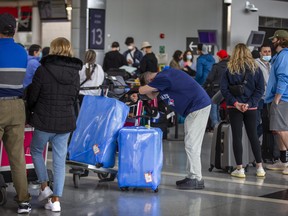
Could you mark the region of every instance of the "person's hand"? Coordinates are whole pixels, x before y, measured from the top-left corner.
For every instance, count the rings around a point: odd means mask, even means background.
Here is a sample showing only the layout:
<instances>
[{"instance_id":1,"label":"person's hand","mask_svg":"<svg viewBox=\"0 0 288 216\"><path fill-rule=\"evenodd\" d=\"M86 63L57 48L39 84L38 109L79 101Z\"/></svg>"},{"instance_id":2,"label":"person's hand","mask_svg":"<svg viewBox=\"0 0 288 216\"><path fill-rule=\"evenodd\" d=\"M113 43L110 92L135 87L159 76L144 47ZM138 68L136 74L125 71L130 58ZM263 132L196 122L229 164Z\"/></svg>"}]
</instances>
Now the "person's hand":
<instances>
[{"instance_id":1,"label":"person's hand","mask_svg":"<svg viewBox=\"0 0 288 216\"><path fill-rule=\"evenodd\" d=\"M132 64L133 63L131 59L128 59L127 62L128 64Z\"/></svg>"},{"instance_id":2,"label":"person's hand","mask_svg":"<svg viewBox=\"0 0 288 216\"><path fill-rule=\"evenodd\" d=\"M130 98L132 102L137 102L138 98L138 94L136 93L134 93L130 95Z\"/></svg>"},{"instance_id":3,"label":"person's hand","mask_svg":"<svg viewBox=\"0 0 288 216\"><path fill-rule=\"evenodd\" d=\"M237 102L236 101L235 106L239 111L244 112L248 110L248 104L246 104Z\"/></svg>"},{"instance_id":4,"label":"person's hand","mask_svg":"<svg viewBox=\"0 0 288 216\"><path fill-rule=\"evenodd\" d=\"M242 104L241 108L242 112L246 112L248 110L249 106L248 104Z\"/></svg>"},{"instance_id":5,"label":"person's hand","mask_svg":"<svg viewBox=\"0 0 288 216\"><path fill-rule=\"evenodd\" d=\"M274 101L275 104L278 105L280 101L282 95L278 94L275 94Z\"/></svg>"}]
</instances>

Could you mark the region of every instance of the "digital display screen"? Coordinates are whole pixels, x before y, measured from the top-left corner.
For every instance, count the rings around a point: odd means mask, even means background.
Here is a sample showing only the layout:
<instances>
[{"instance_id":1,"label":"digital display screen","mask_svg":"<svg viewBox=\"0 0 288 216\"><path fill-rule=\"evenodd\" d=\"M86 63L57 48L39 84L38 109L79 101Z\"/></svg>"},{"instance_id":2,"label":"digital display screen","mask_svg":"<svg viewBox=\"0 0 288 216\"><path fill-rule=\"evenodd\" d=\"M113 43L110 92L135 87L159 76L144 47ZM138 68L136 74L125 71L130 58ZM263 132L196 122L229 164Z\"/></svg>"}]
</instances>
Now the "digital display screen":
<instances>
[{"instance_id":1,"label":"digital display screen","mask_svg":"<svg viewBox=\"0 0 288 216\"><path fill-rule=\"evenodd\" d=\"M38 7L41 20L60 20L67 19L67 14L65 0L39 0L38 3Z\"/></svg>"},{"instance_id":2,"label":"digital display screen","mask_svg":"<svg viewBox=\"0 0 288 216\"><path fill-rule=\"evenodd\" d=\"M263 31L251 31L251 32L247 41L247 44L245 45L249 46L260 47L262 45L265 38L265 32Z\"/></svg>"},{"instance_id":3,"label":"digital display screen","mask_svg":"<svg viewBox=\"0 0 288 216\"><path fill-rule=\"evenodd\" d=\"M215 30L198 30L199 43L213 45L217 45L217 31Z\"/></svg>"}]
</instances>

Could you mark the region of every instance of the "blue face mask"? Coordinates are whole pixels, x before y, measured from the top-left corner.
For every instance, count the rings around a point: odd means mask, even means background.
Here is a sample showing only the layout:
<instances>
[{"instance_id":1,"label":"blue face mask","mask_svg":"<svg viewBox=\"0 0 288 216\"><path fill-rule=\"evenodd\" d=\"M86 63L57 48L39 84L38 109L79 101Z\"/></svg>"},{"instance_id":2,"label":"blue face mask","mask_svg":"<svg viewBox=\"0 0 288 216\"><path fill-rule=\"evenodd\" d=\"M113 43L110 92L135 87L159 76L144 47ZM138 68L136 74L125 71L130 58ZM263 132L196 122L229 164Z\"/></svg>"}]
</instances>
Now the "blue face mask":
<instances>
[{"instance_id":1,"label":"blue face mask","mask_svg":"<svg viewBox=\"0 0 288 216\"><path fill-rule=\"evenodd\" d=\"M269 62L271 60L271 56L263 56L262 59L267 62Z\"/></svg>"},{"instance_id":2,"label":"blue face mask","mask_svg":"<svg viewBox=\"0 0 288 216\"><path fill-rule=\"evenodd\" d=\"M39 60L41 60L43 56L42 52L40 52L39 56Z\"/></svg>"}]
</instances>

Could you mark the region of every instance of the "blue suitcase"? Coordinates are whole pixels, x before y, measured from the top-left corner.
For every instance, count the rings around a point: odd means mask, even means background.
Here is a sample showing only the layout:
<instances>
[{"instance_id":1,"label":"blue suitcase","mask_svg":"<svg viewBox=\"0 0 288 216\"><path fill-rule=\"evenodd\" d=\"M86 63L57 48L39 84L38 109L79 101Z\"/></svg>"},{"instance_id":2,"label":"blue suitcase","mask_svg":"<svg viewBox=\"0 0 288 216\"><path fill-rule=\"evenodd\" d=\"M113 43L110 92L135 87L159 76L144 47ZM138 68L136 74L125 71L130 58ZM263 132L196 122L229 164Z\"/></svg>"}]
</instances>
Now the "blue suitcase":
<instances>
[{"instance_id":1,"label":"blue suitcase","mask_svg":"<svg viewBox=\"0 0 288 216\"><path fill-rule=\"evenodd\" d=\"M121 190L125 190L129 187L150 188L156 192L158 191L158 186L161 180L161 173L163 162L162 139L162 133L161 129L157 128L135 127L125 127L120 130L118 138L119 154L118 184Z\"/></svg>"},{"instance_id":2,"label":"blue suitcase","mask_svg":"<svg viewBox=\"0 0 288 216\"><path fill-rule=\"evenodd\" d=\"M119 131L123 126L128 115L129 107L123 103L115 99L111 98L96 96L85 96L81 106L80 113L77 120L77 127L73 134L68 148L69 160L86 164L94 165L98 168L102 167L105 168L114 168L117 143L116 143Z\"/></svg>"}]
</instances>

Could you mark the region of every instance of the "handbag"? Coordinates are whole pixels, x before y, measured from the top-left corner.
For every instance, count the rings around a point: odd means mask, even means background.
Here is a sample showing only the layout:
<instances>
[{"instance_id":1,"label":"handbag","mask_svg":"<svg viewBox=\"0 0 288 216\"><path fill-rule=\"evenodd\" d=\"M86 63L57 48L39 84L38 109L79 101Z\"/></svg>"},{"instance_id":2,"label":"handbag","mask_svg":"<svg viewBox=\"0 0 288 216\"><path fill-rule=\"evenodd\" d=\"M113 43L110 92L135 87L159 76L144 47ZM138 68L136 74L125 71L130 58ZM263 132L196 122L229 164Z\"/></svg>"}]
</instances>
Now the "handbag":
<instances>
[{"instance_id":1,"label":"handbag","mask_svg":"<svg viewBox=\"0 0 288 216\"><path fill-rule=\"evenodd\" d=\"M241 84L233 85L229 85L229 89L232 95L235 96L242 96L244 94L245 90L245 84L247 83L247 79L248 75L246 72L245 70L245 73L244 78ZM227 74L227 76L229 82L229 78Z\"/></svg>"}]
</instances>

